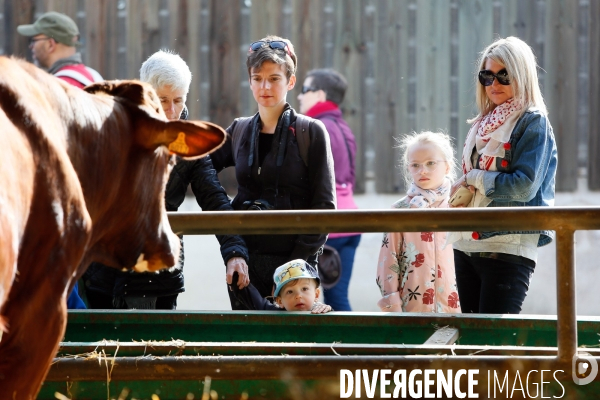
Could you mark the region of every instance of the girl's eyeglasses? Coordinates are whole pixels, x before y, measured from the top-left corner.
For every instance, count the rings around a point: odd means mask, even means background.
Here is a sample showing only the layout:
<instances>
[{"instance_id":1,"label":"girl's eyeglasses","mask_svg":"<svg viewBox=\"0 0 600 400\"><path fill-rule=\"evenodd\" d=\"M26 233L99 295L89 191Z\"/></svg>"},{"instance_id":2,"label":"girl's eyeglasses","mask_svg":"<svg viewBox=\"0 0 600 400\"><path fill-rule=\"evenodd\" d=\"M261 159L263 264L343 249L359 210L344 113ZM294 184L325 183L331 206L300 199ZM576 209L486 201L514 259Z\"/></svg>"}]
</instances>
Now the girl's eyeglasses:
<instances>
[{"instance_id":1,"label":"girl's eyeglasses","mask_svg":"<svg viewBox=\"0 0 600 400\"><path fill-rule=\"evenodd\" d=\"M421 169L425 169L425 171L430 172L432 172L436 170L441 163L444 163L448 161L438 160L431 160L422 164L416 163L410 163L408 166L409 171L412 173L417 173L421 171Z\"/></svg>"},{"instance_id":2,"label":"girl's eyeglasses","mask_svg":"<svg viewBox=\"0 0 600 400\"><path fill-rule=\"evenodd\" d=\"M287 43L284 41L256 41L251 44L249 48L248 52L258 51L258 50L267 46L274 50L286 50L289 56L292 57L292 53L291 53Z\"/></svg>"},{"instance_id":3,"label":"girl's eyeglasses","mask_svg":"<svg viewBox=\"0 0 600 400\"><path fill-rule=\"evenodd\" d=\"M494 74L491 70L483 70L479 71L478 76L479 82L484 86L492 86L494 79L497 79L498 83L502 85L509 85L510 83L509 77L506 69L501 69L498 73Z\"/></svg>"}]
</instances>

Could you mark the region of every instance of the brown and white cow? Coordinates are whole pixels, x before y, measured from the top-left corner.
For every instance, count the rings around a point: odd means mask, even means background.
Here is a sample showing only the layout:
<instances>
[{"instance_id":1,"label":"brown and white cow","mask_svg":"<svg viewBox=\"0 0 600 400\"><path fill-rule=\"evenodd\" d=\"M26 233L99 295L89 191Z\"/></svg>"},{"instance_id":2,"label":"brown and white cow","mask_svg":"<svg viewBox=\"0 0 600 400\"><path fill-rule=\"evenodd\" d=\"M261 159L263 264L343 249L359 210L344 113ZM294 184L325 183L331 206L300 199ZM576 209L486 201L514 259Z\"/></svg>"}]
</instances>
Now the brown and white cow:
<instances>
[{"instance_id":1,"label":"brown and white cow","mask_svg":"<svg viewBox=\"0 0 600 400\"><path fill-rule=\"evenodd\" d=\"M150 271L174 265L179 253L179 241L170 228L164 206L164 189L174 154L192 158L207 154L225 141L224 129L210 123L167 120L154 91L149 85L134 81L119 81L94 84L83 91L67 84L26 62L0 56L0 331L5 332L0 340L0 397L15 399L30 399L36 396L66 327L66 297L69 289L92 260L116 267L143 265Z\"/></svg>"}]
</instances>

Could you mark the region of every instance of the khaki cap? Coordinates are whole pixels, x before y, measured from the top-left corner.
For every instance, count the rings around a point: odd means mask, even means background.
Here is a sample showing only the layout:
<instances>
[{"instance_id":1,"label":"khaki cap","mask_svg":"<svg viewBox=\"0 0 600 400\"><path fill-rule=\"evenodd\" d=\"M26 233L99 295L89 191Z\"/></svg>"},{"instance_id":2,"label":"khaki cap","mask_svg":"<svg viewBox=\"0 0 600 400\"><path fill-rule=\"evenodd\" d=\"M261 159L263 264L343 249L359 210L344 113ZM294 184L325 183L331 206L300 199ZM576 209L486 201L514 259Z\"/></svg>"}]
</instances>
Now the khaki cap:
<instances>
[{"instance_id":1,"label":"khaki cap","mask_svg":"<svg viewBox=\"0 0 600 400\"><path fill-rule=\"evenodd\" d=\"M71 18L64 14L56 12L46 12L36 20L34 24L24 25L19 25L17 28L18 33L24 36L32 37L40 34L44 34L58 42L68 46L77 46L81 43L78 42L79 31L77 25Z\"/></svg>"}]
</instances>

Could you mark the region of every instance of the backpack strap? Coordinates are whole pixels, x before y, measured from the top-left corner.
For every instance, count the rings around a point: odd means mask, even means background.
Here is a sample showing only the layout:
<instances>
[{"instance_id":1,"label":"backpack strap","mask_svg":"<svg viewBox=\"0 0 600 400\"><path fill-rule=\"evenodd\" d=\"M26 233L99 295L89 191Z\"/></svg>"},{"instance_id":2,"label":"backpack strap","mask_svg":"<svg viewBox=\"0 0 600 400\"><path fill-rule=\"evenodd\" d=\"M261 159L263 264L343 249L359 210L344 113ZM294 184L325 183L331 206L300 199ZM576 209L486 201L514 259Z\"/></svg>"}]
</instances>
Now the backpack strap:
<instances>
[{"instance_id":1,"label":"backpack strap","mask_svg":"<svg viewBox=\"0 0 600 400\"><path fill-rule=\"evenodd\" d=\"M253 117L240 117L235 120L234 128L232 134L232 154L234 162L235 163L243 134L251 122Z\"/></svg>"},{"instance_id":2,"label":"backpack strap","mask_svg":"<svg viewBox=\"0 0 600 400\"><path fill-rule=\"evenodd\" d=\"M296 123L296 138L298 143L299 151L300 155L306 166L308 166L308 152L310 145L309 127L311 120L310 118L301 114L297 114Z\"/></svg>"}]
</instances>

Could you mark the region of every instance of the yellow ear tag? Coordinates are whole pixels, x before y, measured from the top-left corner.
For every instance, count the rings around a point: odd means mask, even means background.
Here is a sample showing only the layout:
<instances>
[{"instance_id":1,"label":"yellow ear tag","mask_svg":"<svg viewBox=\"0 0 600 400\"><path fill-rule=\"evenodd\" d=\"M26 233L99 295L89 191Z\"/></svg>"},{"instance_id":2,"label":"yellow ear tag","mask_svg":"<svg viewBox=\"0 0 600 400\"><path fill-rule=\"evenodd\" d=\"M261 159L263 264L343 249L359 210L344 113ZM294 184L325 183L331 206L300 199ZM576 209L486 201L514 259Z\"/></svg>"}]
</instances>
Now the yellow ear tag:
<instances>
[{"instance_id":1,"label":"yellow ear tag","mask_svg":"<svg viewBox=\"0 0 600 400\"><path fill-rule=\"evenodd\" d=\"M181 132L180 132L176 140L169 144L168 149L173 152L180 154L188 154L189 150L189 146L186 144L185 137L185 133Z\"/></svg>"}]
</instances>

